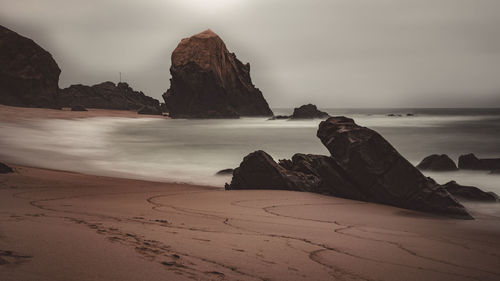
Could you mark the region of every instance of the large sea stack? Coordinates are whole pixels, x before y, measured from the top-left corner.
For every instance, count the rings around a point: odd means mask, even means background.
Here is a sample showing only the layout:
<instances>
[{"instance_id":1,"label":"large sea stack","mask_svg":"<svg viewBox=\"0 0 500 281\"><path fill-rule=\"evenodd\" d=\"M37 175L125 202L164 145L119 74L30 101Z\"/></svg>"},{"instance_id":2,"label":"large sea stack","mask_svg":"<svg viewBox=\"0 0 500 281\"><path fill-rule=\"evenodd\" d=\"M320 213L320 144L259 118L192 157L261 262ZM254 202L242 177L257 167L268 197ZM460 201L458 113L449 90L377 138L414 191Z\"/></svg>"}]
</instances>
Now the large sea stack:
<instances>
[{"instance_id":1,"label":"large sea stack","mask_svg":"<svg viewBox=\"0 0 500 281\"><path fill-rule=\"evenodd\" d=\"M272 116L273 114L260 90L253 85L250 76L250 63L244 64L236 58L235 54L228 51L225 44L219 36L210 30L206 31L182 40L172 54L171 60L172 64L170 70L172 76L170 88L163 96L171 117L176 118L236 118L240 116Z\"/></svg>"},{"instance_id":2,"label":"large sea stack","mask_svg":"<svg viewBox=\"0 0 500 281\"><path fill-rule=\"evenodd\" d=\"M0 103L13 106L54 108L58 108L57 98L59 89L58 86L59 76L61 71L50 53L46 51L32 40L22 36L0 25Z\"/></svg>"},{"instance_id":3,"label":"large sea stack","mask_svg":"<svg viewBox=\"0 0 500 281\"><path fill-rule=\"evenodd\" d=\"M142 92L133 90L128 84L123 82L116 84L110 81L90 86L77 84L61 90L59 101L61 106L68 107L82 106L86 108L111 109L120 110L138 110L146 108L147 110L161 114L160 101L146 95Z\"/></svg>"}]
</instances>

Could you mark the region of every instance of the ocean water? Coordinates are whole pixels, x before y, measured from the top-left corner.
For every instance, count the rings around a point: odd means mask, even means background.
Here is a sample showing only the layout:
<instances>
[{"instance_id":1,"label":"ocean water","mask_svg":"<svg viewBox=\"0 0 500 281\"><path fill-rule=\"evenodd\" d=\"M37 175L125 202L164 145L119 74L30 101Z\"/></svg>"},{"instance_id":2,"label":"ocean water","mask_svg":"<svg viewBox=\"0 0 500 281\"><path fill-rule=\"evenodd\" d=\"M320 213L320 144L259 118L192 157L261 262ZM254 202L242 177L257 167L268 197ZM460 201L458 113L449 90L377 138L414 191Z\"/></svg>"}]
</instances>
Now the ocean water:
<instances>
[{"instance_id":1,"label":"ocean water","mask_svg":"<svg viewBox=\"0 0 500 281\"><path fill-rule=\"evenodd\" d=\"M56 119L36 120L21 122L0 123L0 159L7 162L46 168L66 170L101 175L116 176L172 182L183 182L221 187L230 180L230 176L214 176L218 170L238 166L244 156L257 149L265 150L276 159L289 158L295 153L329 154L316 136L316 131L320 120L289 121L285 120L268 120L264 118L244 118L233 120L181 120L142 118L87 118L64 120ZM426 156L435 153L446 153L456 161L459 155L473 152L479 157L500 157L500 109L325 109L332 115L344 115L353 118L358 124L369 127L379 132L389 141L411 162L416 164ZM484 171L456 171L458 172L425 173L441 183L453 179L462 184L474 185L486 190L500 194L500 176ZM275 109L275 114L290 114L292 109ZM388 113L404 114L400 117L388 117ZM416 116L405 116L409 112Z\"/></svg>"}]
</instances>

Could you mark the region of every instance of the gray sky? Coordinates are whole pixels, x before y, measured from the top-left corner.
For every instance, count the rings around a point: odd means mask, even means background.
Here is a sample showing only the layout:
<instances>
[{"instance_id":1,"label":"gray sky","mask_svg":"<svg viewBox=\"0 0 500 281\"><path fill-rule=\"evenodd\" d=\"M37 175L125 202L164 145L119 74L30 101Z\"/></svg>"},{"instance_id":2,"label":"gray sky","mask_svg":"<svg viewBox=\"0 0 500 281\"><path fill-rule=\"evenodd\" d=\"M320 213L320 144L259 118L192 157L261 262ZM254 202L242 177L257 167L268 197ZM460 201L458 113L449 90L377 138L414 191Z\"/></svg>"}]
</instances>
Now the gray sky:
<instances>
[{"instance_id":1,"label":"gray sky","mask_svg":"<svg viewBox=\"0 0 500 281\"><path fill-rule=\"evenodd\" d=\"M210 28L222 37L230 51L235 52L240 61L251 63L251 74L254 84L261 89L271 106L296 106L310 101L321 107L500 107L500 1L496 0L305 0L301 1L241 0L0 0L0 24L34 40L52 53L62 70L60 88L78 83L93 84L108 80L117 81L120 70L125 80L135 88L158 99L169 86L170 54L181 39Z\"/></svg>"}]
</instances>

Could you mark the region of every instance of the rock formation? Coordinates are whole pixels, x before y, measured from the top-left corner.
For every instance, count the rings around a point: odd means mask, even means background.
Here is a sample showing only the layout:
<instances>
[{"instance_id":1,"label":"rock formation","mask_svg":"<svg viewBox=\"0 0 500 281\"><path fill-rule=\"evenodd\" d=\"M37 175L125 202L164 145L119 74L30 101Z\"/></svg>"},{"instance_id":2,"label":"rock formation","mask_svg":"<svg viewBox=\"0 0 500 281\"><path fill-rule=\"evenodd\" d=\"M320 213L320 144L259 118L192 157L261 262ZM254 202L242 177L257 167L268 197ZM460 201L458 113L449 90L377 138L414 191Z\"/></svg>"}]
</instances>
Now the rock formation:
<instances>
[{"instance_id":1,"label":"rock formation","mask_svg":"<svg viewBox=\"0 0 500 281\"><path fill-rule=\"evenodd\" d=\"M229 52L221 38L210 29L189 38L182 39L172 54L172 64L170 71L172 76L170 88L163 96L171 117L176 118L236 118L240 116L269 116L273 114L260 90L253 85L250 76L250 64L244 64L237 59L235 54Z\"/></svg>"},{"instance_id":2,"label":"rock formation","mask_svg":"<svg viewBox=\"0 0 500 281\"><path fill-rule=\"evenodd\" d=\"M5 164L0 162L0 174L11 173L13 172L13 169Z\"/></svg>"},{"instance_id":3,"label":"rock formation","mask_svg":"<svg viewBox=\"0 0 500 281\"><path fill-rule=\"evenodd\" d=\"M145 106L143 106L143 107L139 109L137 113L139 114L150 115L162 115L162 112L161 107Z\"/></svg>"},{"instance_id":4,"label":"rock formation","mask_svg":"<svg viewBox=\"0 0 500 281\"><path fill-rule=\"evenodd\" d=\"M321 111L317 109L316 105L310 104L306 104L294 109L293 114L289 116L285 115L280 115L274 116L268 120L293 119L291 120L296 119L294 120L301 119L324 119L331 116L328 113Z\"/></svg>"},{"instance_id":5,"label":"rock formation","mask_svg":"<svg viewBox=\"0 0 500 281\"><path fill-rule=\"evenodd\" d=\"M217 172L216 175L221 176L228 175L232 175L234 170L235 169L229 168L225 169L224 169Z\"/></svg>"},{"instance_id":6,"label":"rock formation","mask_svg":"<svg viewBox=\"0 0 500 281\"><path fill-rule=\"evenodd\" d=\"M367 128L356 125L352 119L344 117L333 117L320 123L317 135L330 152L331 156L296 154L289 160L280 160L278 164L267 154L262 151L257 151L245 157L239 167L234 170L233 177L230 185L226 185L226 189L281 189L314 192L358 200L380 203L410 209L442 214L467 219L472 218L465 208L442 186L427 178L404 158L380 135L376 132Z\"/></svg>"},{"instance_id":7,"label":"rock formation","mask_svg":"<svg viewBox=\"0 0 500 281\"><path fill-rule=\"evenodd\" d=\"M420 170L441 171L453 171L458 169L455 163L454 162L448 155L444 154L438 155L439 154L434 154L424 158L416 167L420 169Z\"/></svg>"},{"instance_id":8,"label":"rock formation","mask_svg":"<svg viewBox=\"0 0 500 281\"><path fill-rule=\"evenodd\" d=\"M72 85L69 87L61 90L59 101L61 106L66 107L82 106L86 108L112 109L119 110L138 110L144 107L151 107L161 114L160 104L158 100L148 96L139 91L135 91L126 83L119 83L116 85L112 82L105 82L91 86L79 85Z\"/></svg>"},{"instance_id":9,"label":"rock formation","mask_svg":"<svg viewBox=\"0 0 500 281\"><path fill-rule=\"evenodd\" d=\"M50 53L46 51L32 40L22 36L0 25L0 103L12 106L58 108L57 100L59 88L58 86L59 76L61 71Z\"/></svg>"},{"instance_id":10,"label":"rock formation","mask_svg":"<svg viewBox=\"0 0 500 281\"><path fill-rule=\"evenodd\" d=\"M293 119L316 119L314 118L322 119L330 117L328 113L321 111L317 109L316 105L310 104L306 104L294 109L294 111L291 117Z\"/></svg>"},{"instance_id":11,"label":"rock formation","mask_svg":"<svg viewBox=\"0 0 500 281\"><path fill-rule=\"evenodd\" d=\"M462 155L459 157L458 166L460 169L479 170L493 170L500 169L500 158L482 159L477 158L474 154L470 153L471 154Z\"/></svg>"},{"instance_id":12,"label":"rock formation","mask_svg":"<svg viewBox=\"0 0 500 281\"><path fill-rule=\"evenodd\" d=\"M499 197L495 193L491 192L485 192L478 188L473 186L464 186L459 184L454 181L451 181L443 185L443 186L447 191L455 197L465 200L471 201L492 202L499 202Z\"/></svg>"}]
</instances>

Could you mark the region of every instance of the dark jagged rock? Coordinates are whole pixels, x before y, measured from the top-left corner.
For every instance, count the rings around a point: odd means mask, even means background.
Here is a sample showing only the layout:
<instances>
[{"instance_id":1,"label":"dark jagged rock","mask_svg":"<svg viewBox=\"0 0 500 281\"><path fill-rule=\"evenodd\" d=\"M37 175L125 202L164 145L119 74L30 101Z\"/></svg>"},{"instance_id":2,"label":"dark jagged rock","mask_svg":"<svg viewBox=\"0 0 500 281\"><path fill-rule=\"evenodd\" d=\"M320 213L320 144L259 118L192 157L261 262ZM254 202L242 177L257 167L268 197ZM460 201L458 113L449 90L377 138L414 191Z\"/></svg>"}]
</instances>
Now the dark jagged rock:
<instances>
[{"instance_id":1,"label":"dark jagged rock","mask_svg":"<svg viewBox=\"0 0 500 281\"><path fill-rule=\"evenodd\" d=\"M162 115L162 111L160 107L146 106L144 106L138 110L138 114L153 115Z\"/></svg>"},{"instance_id":2,"label":"dark jagged rock","mask_svg":"<svg viewBox=\"0 0 500 281\"><path fill-rule=\"evenodd\" d=\"M72 107L71 106L71 111L88 111L86 108L80 105L76 105Z\"/></svg>"},{"instance_id":3,"label":"dark jagged rock","mask_svg":"<svg viewBox=\"0 0 500 281\"><path fill-rule=\"evenodd\" d=\"M462 155L459 157L458 166L460 169L479 170L493 170L500 169L500 158L482 159L477 158L474 154L470 153L471 154Z\"/></svg>"},{"instance_id":4,"label":"dark jagged rock","mask_svg":"<svg viewBox=\"0 0 500 281\"><path fill-rule=\"evenodd\" d=\"M499 202L499 196L492 192L485 192L478 188L473 186L466 186L460 185L454 181L451 181L443 185L443 186L449 193L458 198L465 200L473 201L490 202Z\"/></svg>"},{"instance_id":5,"label":"dark jagged rock","mask_svg":"<svg viewBox=\"0 0 500 281\"><path fill-rule=\"evenodd\" d=\"M232 175L234 170L235 169L229 168L228 169L224 169L217 172L216 175L221 175L219 176L226 175Z\"/></svg>"},{"instance_id":6,"label":"dark jagged rock","mask_svg":"<svg viewBox=\"0 0 500 281\"><path fill-rule=\"evenodd\" d=\"M246 155L238 168L234 169L232 180L230 185L226 185L226 189L230 190L247 189L272 189L285 190L308 191L316 190L320 184L320 180L317 176L300 172L288 170L274 161L271 156L263 151L259 150Z\"/></svg>"},{"instance_id":7,"label":"dark jagged rock","mask_svg":"<svg viewBox=\"0 0 500 281\"><path fill-rule=\"evenodd\" d=\"M444 154L438 155L439 154L434 154L424 158L416 167L420 169L420 170L441 171L453 171L458 169L455 163L454 162L448 155Z\"/></svg>"},{"instance_id":8,"label":"dark jagged rock","mask_svg":"<svg viewBox=\"0 0 500 281\"><path fill-rule=\"evenodd\" d=\"M61 90L59 101L61 106L66 107L72 107L78 105L90 108L124 110L139 110L145 106L154 108L160 111L160 105L159 101L151 97L147 96L142 92L133 90L127 83L119 83L116 85L112 82L109 81L91 86L81 85L72 85L69 87Z\"/></svg>"},{"instance_id":9,"label":"dark jagged rock","mask_svg":"<svg viewBox=\"0 0 500 281\"><path fill-rule=\"evenodd\" d=\"M272 116L273 114L260 90L253 85L250 76L250 64L244 64L237 59L235 54L229 52L221 38L210 30L206 31L182 40L172 54L172 64L170 71L172 76L170 88L163 96L171 117L176 118L236 118L240 116Z\"/></svg>"},{"instance_id":10,"label":"dark jagged rock","mask_svg":"<svg viewBox=\"0 0 500 281\"><path fill-rule=\"evenodd\" d=\"M4 164L0 162L0 174L11 173L13 172L13 169L5 164Z\"/></svg>"},{"instance_id":11,"label":"dark jagged rock","mask_svg":"<svg viewBox=\"0 0 500 281\"><path fill-rule=\"evenodd\" d=\"M0 25L0 103L12 106L55 108L59 108L57 101L59 89L58 85L59 77L61 71L50 53L47 52L33 41L14 32Z\"/></svg>"},{"instance_id":12,"label":"dark jagged rock","mask_svg":"<svg viewBox=\"0 0 500 281\"><path fill-rule=\"evenodd\" d=\"M397 152L395 148L378 133L365 127L358 126L352 119L344 117L333 117L320 123L317 135L330 152L332 157L351 179L360 192L370 201L411 209L443 214L465 218L472 218L465 208L459 203L442 187L430 181L416 168Z\"/></svg>"},{"instance_id":13,"label":"dark jagged rock","mask_svg":"<svg viewBox=\"0 0 500 281\"><path fill-rule=\"evenodd\" d=\"M320 123L317 135L330 152L331 156L296 154L289 160L280 160L278 164L266 153L262 151L256 151L245 157L239 167L234 170L231 184L226 185L226 189L281 189L313 192L358 200L380 203L404 208L441 214L466 219L473 219L465 208L443 187L424 175L403 157L381 136L376 132L367 128L356 125L352 119L344 117L333 117Z\"/></svg>"},{"instance_id":14,"label":"dark jagged rock","mask_svg":"<svg viewBox=\"0 0 500 281\"><path fill-rule=\"evenodd\" d=\"M314 118L322 119L330 117L328 113L321 111L317 109L316 105L310 104L306 104L294 109L294 111L291 117L291 119L316 119Z\"/></svg>"}]
</instances>

